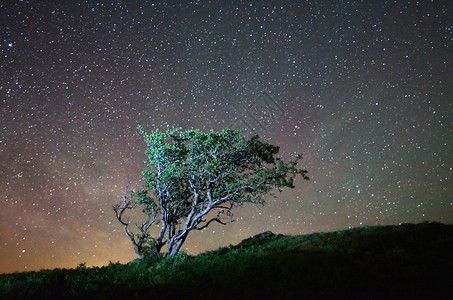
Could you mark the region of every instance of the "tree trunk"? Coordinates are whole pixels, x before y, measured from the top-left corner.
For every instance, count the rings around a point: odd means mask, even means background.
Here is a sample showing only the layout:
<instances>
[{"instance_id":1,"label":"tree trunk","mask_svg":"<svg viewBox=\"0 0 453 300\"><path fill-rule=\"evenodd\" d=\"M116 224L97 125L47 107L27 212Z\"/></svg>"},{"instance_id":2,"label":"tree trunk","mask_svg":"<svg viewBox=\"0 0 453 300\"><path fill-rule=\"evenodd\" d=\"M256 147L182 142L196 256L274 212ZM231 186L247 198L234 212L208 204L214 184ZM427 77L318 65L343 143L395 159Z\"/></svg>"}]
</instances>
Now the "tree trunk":
<instances>
[{"instance_id":1,"label":"tree trunk","mask_svg":"<svg viewBox=\"0 0 453 300\"><path fill-rule=\"evenodd\" d=\"M166 257L172 257L178 253L188 234L188 232L180 238L172 242L169 246L167 250Z\"/></svg>"},{"instance_id":2,"label":"tree trunk","mask_svg":"<svg viewBox=\"0 0 453 300\"><path fill-rule=\"evenodd\" d=\"M134 251L137 252L135 253L139 255L140 259L143 259L144 258L144 254L142 250L142 247L140 247L136 244L134 242Z\"/></svg>"}]
</instances>

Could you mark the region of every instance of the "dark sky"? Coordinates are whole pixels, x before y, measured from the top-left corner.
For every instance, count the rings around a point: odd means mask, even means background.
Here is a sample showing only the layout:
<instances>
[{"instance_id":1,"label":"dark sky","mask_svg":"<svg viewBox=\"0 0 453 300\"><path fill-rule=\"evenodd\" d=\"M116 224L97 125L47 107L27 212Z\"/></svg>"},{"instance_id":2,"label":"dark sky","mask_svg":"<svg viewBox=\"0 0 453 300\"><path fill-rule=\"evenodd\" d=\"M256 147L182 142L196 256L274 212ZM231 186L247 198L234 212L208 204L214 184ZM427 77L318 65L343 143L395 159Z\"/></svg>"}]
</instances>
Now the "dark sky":
<instances>
[{"instance_id":1,"label":"dark sky","mask_svg":"<svg viewBox=\"0 0 453 300\"><path fill-rule=\"evenodd\" d=\"M136 257L129 241L114 217L111 206L118 201L129 174L135 186L140 186L139 176L145 160L145 145L135 128L141 123L147 131L175 126L207 130L233 127L244 130L244 135L258 134L281 148L281 156L289 160L299 153L305 155L300 167L308 168L311 181L297 180L295 189L283 191L277 199L270 198L265 207L245 206L234 211L237 221L227 226L215 224L202 232L191 233L185 247L190 254L235 243L249 236L266 230L286 234L298 234L346 229L351 227L429 221L453 223L453 92L452 76L453 40L452 7L449 1L167 1L66 1L3 1L0 10L0 273L60 267L72 267L85 262L88 266L130 261Z\"/></svg>"}]
</instances>

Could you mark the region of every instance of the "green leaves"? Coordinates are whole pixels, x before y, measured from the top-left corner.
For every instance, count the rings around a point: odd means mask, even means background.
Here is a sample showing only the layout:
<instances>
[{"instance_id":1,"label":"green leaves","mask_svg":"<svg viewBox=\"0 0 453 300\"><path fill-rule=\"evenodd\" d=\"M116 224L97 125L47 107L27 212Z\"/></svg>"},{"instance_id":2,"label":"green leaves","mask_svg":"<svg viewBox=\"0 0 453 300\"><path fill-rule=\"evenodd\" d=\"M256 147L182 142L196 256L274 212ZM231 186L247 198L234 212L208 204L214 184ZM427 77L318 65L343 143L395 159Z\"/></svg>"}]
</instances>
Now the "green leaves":
<instances>
[{"instance_id":1,"label":"green leaves","mask_svg":"<svg viewBox=\"0 0 453 300\"><path fill-rule=\"evenodd\" d=\"M206 201L207 197L206 193L209 187L214 198L226 198L230 201L240 202L248 200L258 199L258 195L268 193L272 186L279 188L284 187L294 187L294 175L301 174L304 179L308 179L305 170L297 170L296 165L301 156L294 160L287 163L276 157L280 148L260 140L257 135L248 140L243 137L240 131L227 128L217 132L213 130L207 133L194 129L184 131L179 128L172 128L164 132L157 130L147 134L140 125L138 129L144 138L147 146L148 169L143 172L143 178L149 189L156 193L159 202L166 202L181 201L183 197L190 193L196 192L202 195L202 199ZM252 199L243 197L247 194L252 195Z\"/></svg>"}]
</instances>

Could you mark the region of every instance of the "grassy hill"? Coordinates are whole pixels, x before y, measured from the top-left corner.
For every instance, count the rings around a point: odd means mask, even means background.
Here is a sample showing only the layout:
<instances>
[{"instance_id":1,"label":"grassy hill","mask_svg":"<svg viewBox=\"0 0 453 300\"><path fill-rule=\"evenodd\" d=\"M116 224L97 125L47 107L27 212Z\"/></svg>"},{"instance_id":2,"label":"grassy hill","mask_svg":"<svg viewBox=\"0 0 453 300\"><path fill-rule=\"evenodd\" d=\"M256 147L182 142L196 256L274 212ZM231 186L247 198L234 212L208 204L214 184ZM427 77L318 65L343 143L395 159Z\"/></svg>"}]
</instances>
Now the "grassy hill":
<instances>
[{"instance_id":1,"label":"grassy hill","mask_svg":"<svg viewBox=\"0 0 453 300\"><path fill-rule=\"evenodd\" d=\"M342 231L295 236L276 235L268 232L243 240L240 244L192 256L184 254L157 262L151 260L143 261L136 260L125 265L114 263L102 268L87 268L82 265L75 269L60 269L0 275L0 298L9 299L120 299L124 297L131 299L236 299L240 298L259 299L341 298L356 299L450 299L453 294L453 226L434 223L422 223L397 226L365 227Z\"/></svg>"}]
</instances>

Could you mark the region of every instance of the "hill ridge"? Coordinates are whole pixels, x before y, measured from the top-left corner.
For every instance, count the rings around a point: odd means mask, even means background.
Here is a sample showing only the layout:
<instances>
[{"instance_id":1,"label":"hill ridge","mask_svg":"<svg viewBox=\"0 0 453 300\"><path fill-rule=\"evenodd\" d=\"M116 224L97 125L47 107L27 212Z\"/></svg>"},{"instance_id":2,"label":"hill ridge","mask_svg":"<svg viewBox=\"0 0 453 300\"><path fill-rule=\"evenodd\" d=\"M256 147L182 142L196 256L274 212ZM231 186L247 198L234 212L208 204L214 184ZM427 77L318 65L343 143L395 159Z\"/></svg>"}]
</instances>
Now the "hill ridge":
<instances>
[{"instance_id":1,"label":"hill ridge","mask_svg":"<svg viewBox=\"0 0 453 300\"><path fill-rule=\"evenodd\" d=\"M422 223L382 226L362 227L339 231L301 235L284 235L264 232L245 239L238 244L202 253L196 256L180 253L174 257L155 262L151 259L131 262L127 264L112 263L106 267L88 268L82 265L75 269L59 269L36 272L0 275L0 299L52 299L59 298L72 299L91 298L112 299L122 296L135 299L212 298L218 299L243 298L261 299L322 298L384 298L388 299L415 298L439 298L452 293L453 271L453 226L439 223Z\"/></svg>"}]
</instances>

